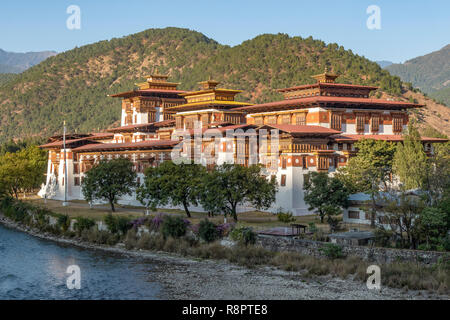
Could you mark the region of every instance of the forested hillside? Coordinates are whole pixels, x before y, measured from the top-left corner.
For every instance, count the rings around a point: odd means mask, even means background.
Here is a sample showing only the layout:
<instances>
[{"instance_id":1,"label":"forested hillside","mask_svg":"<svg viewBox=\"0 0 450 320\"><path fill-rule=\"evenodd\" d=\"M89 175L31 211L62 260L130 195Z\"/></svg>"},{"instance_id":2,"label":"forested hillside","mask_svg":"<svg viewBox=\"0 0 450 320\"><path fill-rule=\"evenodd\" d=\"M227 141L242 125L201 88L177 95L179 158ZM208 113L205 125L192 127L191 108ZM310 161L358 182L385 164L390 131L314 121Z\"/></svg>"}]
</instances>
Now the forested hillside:
<instances>
[{"instance_id":1,"label":"forested hillside","mask_svg":"<svg viewBox=\"0 0 450 320\"><path fill-rule=\"evenodd\" d=\"M450 87L450 44L439 50L432 53L409 60L402 64L393 64L386 67L386 69L393 74L399 76L403 81L411 83L425 93L430 93L446 87Z\"/></svg>"},{"instance_id":2,"label":"forested hillside","mask_svg":"<svg viewBox=\"0 0 450 320\"><path fill-rule=\"evenodd\" d=\"M450 85L449 87L443 88L439 90L433 92L429 94L430 96L438 101L443 103L450 107Z\"/></svg>"},{"instance_id":3,"label":"forested hillside","mask_svg":"<svg viewBox=\"0 0 450 320\"><path fill-rule=\"evenodd\" d=\"M178 28L150 29L149 30L122 38L103 41L71 50L52 57L20 74L0 87L0 140L37 136L47 136L61 131L62 120L66 119L70 131L84 131L101 130L116 124L120 116L120 101L106 95L130 89L150 73L154 72L171 74L170 80L181 82L180 89L197 89L197 82L210 77L222 82L221 86L245 90L238 99L254 102L270 101L281 97L273 89L312 82L311 75L322 72L325 67L341 75L338 82L380 86L383 91L399 98L404 92L400 78L391 75L377 64L353 53L336 44L329 44L310 38L290 37L284 34L262 35L234 47L224 46L198 32Z\"/></svg>"}]
</instances>

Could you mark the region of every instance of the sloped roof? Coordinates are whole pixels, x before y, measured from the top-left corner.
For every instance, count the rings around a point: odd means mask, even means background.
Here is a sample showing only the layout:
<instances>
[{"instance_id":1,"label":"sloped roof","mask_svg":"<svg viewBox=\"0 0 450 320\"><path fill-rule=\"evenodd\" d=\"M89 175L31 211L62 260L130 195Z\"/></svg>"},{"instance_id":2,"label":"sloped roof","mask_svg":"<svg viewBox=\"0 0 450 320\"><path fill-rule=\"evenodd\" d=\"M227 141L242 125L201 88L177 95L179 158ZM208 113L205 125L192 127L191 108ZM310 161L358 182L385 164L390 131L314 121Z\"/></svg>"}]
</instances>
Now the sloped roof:
<instances>
[{"instance_id":1,"label":"sloped roof","mask_svg":"<svg viewBox=\"0 0 450 320\"><path fill-rule=\"evenodd\" d=\"M340 135L332 136L333 139L338 142L355 141L357 141L363 139L368 139L381 140L395 142L403 141L404 139L403 135L385 135L381 134L377 135L368 135L348 134L344 134ZM421 141L426 142L446 142L449 140L448 139L428 137L421 137Z\"/></svg>"},{"instance_id":2,"label":"sloped roof","mask_svg":"<svg viewBox=\"0 0 450 320\"><path fill-rule=\"evenodd\" d=\"M120 143L106 143L92 144L86 145L73 149L74 152L104 151L127 150L146 149L150 149L167 148L172 147L181 142L180 141L172 140L147 140L145 141L136 142Z\"/></svg>"},{"instance_id":3,"label":"sloped roof","mask_svg":"<svg viewBox=\"0 0 450 320\"><path fill-rule=\"evenodd\" d=\"M313 96L303 98L289 99L254 105L235 108L236 111L244 111L249 113L256 112L262 112L266 109L277 110L285 109L290 107L294 107L315 104L345 104L346 106L354 104L355 105L360 105L384 107L394 107L411 108L422 107L423 105L400 101L393 101L381 99L365 98L347 97L325 96Z\"/></svg>"},{"instance_id":4,"label":"sloped roof","mask_svg":"<svg viewBox=\"0 0 450 320\"><path fill-rule=\"evenodd\" d=\"M330 135L342 133L339 131L321 126L313 125L302 125L280 124L267 124L260 127L258 128L260 129L265 127L269 127L281 130L288 133L307 134L311 133L312 134L317 134Z\"/></svg>"}]
</instances>

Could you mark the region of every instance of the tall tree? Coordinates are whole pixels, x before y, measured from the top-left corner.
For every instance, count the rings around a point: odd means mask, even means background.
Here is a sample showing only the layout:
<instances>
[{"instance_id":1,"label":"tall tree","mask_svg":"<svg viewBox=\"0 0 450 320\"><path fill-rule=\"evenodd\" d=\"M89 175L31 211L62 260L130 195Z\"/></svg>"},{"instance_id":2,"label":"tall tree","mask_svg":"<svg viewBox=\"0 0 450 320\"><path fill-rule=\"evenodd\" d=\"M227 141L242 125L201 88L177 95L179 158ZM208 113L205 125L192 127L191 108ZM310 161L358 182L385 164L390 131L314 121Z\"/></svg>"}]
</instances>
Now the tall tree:
<instances>
[{"instance_id":1,"label":"tall tree","mask_svg":"<svg viewBox=\"0 0 450 320\"><path fill-rule=\"evenodd\" d=\"M334 177L330 177L326 172L311 172L306 177L304 184L305 193L304 200L310 206L309 210L316 210L323 224L325 216L332 220L334 215L341 213L340 208L347 208L349 203L348 198L350 194L350 191L342 181Z\"/></svg>"},{"instance_id":2,"label":"tall tree","mask_svg":"<svg viewBox=\"0 0 450 320\"><path fill-rule=\"evenodd\" d=\"M408 127L408 131L406 135L405 134L403 143L399 144L395 153L393 167L394 173L399 177L404 189L424 188L426 182L426 178L429 167L427 156L424 150L420 135L413 122L411 122Z\"/></svg>"},{"instance_id":3,"label":"tall tree","mask_svg":"<svg viewBox=\"0 0 450 320\"><path fill-rule=\"evenodd\" d=\"M38 187L43 182L46 163L46 152L40 149L36 146L31 145L31 146L13 153L7 152L2 156L0 156L0 183L6 192L18 198L18 194L21 190L24 192Z\"/></svg>"},{"instance_id":4,"label":"tall tree","mask_svg":"<svg viewBox=\"0 0 450 320\"><path fill-rule=\"evenodd\" d=\"M393 231L397 238L400 242L402 247L416 248L417 242L419 237L418 226L415 221L419 218L421 213L425 207L423 201L417 196L408 194L404 191L398 192L394 189L391 189L388 193L378 196L378 201L383 207L383 218L386 224L390 225L390 230Z\"/></svg>"},{"instance_id":5,"label":"tall tree","mask_svg":"<svg viewBox=\"0 0 450 320\"><path fill-rule=\"evenodd\" d=\"M380 140L368 139L364 139L354 144L358 151L356 155L349 160L348 165L342 168L337 172L336 177L345 183L347 187L352 193L363 192L370 195L370 199L368 208L368 212L371 217L371 225L375 227L376 201L376 197L380 189L387 190L392 174L393 161L396 148L396 144Z\"/></svg>"},{"instance_id":6,"label":"tall tree","mask_svg":"<svg viewBox=\"0 0 450 320\"><path fill-rule=\"evenodd\" d=\"M82 191L86 200L91 201L96 199L100 199L108 201L113 212L115 211L115 203L117 203L118 198L124 195L131 195L136 185L136 174L133 169L133 163L127 159L118 158L109 161L103 160L89 170L85 175L82 182Z\"/></svg>"},{"instance_id":7,"label":"tall tree","mask_svg":"<svg viewBox=\"0 0 450 320\"><path fill-rule=\"evenodd\" d=\"M261 174L261 167L257 165L246 167L234 164L225 163L215 167L207 176L207 185L212 186L215 194L211 193L206 198L208 203L206 210L217 211L222 212L226 215L231 215L236 222L237 220L237 207L240 205L248 205L253 207L258 210L267 209L275 202L277 189L277 184L274 178L268 180L265 176Z\"/></svg>"},{"instance_id":8,"label":"tall tree","mask_svg":"<svg viewBox=\"0 0 450 320\"><path fill-rule=\"evenodd\" d=\"M188 217L192 217L188 206L198 206L200 194L200 189L203 179L204 174L206 169L202 166L198 164L186 163L176 164L170 161L165 161L160 166L153 168L148 168L145 173L144 184L138 188L138 199L146 206L154 209L158 206L166 205L170 202L174 206L182 205Z\"/></svg>"}]
</instances>

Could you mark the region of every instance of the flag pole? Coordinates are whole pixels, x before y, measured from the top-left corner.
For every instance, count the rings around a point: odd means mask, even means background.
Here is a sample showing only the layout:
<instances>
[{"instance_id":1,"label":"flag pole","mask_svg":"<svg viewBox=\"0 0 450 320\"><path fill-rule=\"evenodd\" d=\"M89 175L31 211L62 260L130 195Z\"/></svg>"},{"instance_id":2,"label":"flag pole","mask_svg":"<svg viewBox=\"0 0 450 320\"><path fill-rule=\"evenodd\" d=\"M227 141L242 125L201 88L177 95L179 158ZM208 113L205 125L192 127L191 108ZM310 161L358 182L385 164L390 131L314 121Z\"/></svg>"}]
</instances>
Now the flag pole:
<instances>
[{"instance_id":1,"label":"flag pole","mask_svg":"<svg viewBox=\"0 0 450 320\"><path fill-rule=\"evenodd\" d=\"M63 206L68 206L67 197L67 183L68 185L67 176L67 160L66 155L67 157L66 150L66 121L64 120L63 139L64 160L64 199Z\"/></svg>"}]
</instances>

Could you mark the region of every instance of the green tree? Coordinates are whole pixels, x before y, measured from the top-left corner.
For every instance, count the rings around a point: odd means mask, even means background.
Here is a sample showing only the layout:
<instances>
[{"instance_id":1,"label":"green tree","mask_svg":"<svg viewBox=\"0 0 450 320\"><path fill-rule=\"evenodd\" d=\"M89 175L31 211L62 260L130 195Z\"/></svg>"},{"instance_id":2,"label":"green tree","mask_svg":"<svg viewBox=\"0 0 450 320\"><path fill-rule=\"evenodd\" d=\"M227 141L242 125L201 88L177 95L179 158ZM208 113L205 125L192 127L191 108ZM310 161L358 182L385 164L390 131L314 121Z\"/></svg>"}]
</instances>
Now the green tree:
<instances>
[{"instance_id":1,"label":"green tree","mask_svg":"<svg viewBox=\"0 0 450 320\"><path fill-rule=\"evenodd\" d=\"M133 194L132 193L136 184L136 174L133 170L133 163L127 159L123 159L119 158L108 161L104 160L101 161L87 172L86 173L82 183L82 191L86 200L91 201L97 199L102 199L108 201L113 212L115 211L115 204L120 196Z\"/></svg>"},{"instance_id":2,"label":"green tree","mask_svg":"<svg viewBox=\"0 0 450 320\"><path fill-rule=\"evenodd\" d=\"M408 131L406 135L404 135L404 141L398 145L394 157L393 170L400 180L404 189L425 188L427 172L429 171L429 165L427 156L424 150L420 135L413 122L411 122L408 127Z\"/></svg>"},{"instance_id":3,"label":"green tree","mask_svg":"<svg viewBox=\"0 0 450 320\"><path fill-rule=\"evenodd\" d=\"M419 218L421 213L424 209L425 205L421 198L417 196L408 194L404 191L398 192L392 188L387 194L380 196L377 202L383 205L383 216L384 222L390 226L390 230L394 233L399 240L402 247L416 248L417 243L419 238L418 225L416 222Z\"/></svg>"},{"instance_id":4,"label":"green tree","mask_svg":"<svg viewBox=\"0 0 450 320\"><path fill-rule=\"evenodd\" d=\"M198 164L186 163L176 164L171 161L166 161L159 166L154 168L150 167L146 171L143 185L138 188L137 197L140 202L154 210L158 206L166 205L170 202L174 206L182 205L188 217L192 217L188 207L192 205L197 206L199 202L200 192L204 174L206 169L202 166Z\"/></svg>"},{"instance_id":5,"label":"green tree","mask_svg":"<svg viewBox=\"0 0 450 320\"><path fill-rule=\"evenodd\" d=\"M246 167L236 164L225 163L215 167L212 171L208 173L208 178L210 185L214 186L215 198L213 194L209 195L211 200L208 205L209 210L214 211L222 212L226 215L231 215L236 222L237 220L237 209L238 205L249 205L259 210L264 209L268 209L275 201L277 189L277 184L274 178L268 180L265 176L261 174L261 167L257 165L253 165L249 167Z\"/></svg>"},{"instance_id":6,"label":"green tree","mask_svg":"<svg viewBox=\"0 0 450 320\"><path fill-rule=\"evenodd\" d=\"M9 194L18 198L18 194L21 190L24 192L39 187L44 180L44 174L46 162L46 152L35 146L30 146L14 153L8 152L1 156L0 157L0 183L5 191Z\"/></svg>"},{"instance_id":7,"label":"green tree","mask_svg":"<svg viewBox=\"0 0 450 320\"><path fill-rule=\"evenodd\" d=\"M349 160L348 165L342 168L337 172L336 177L343 182L352 193L361 192L366 193L370 195L370 199L368 203L367 211L371 217L371 225L375 227L376 203L376 197L381 189L388 190L388 182L391 180L393 161L396 150L396 145L392 143L380 140L368 139L364 139L355 143L355 147L358 151L356 155Z\"/></svg>"},{"instance_id":8,"label":"green tree","mask_svg":"<svg viewBox=\"0 0 450 320\"><path fill-rule=\"evenodd\" d=\"M349 203L348 198L350 194L350 191L342 181L334 177L330 177L326 172L311 172L306 177L304 184L305 193L304 200L310 206L309 210L313 210L315 209L320 218L320 219L323 224L325 216L332 219L336 215L340 213L340 208L347 208Z\"/></svg>"},{"instance_id":9,"label":"green tree","mask_svg":"<svg viewBox=\"0 0 450 320\"><path fill-rule=\"evenodd\" d=\"M443 243L449 229L448 221L448 217L446 213L442 210L438 208L428 207L421 212L420 217L417 221L417 227L419 231L420 236L425 243L426 244L426 248L435 249Z\"/></svg>"}]
</instances>

